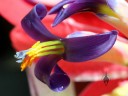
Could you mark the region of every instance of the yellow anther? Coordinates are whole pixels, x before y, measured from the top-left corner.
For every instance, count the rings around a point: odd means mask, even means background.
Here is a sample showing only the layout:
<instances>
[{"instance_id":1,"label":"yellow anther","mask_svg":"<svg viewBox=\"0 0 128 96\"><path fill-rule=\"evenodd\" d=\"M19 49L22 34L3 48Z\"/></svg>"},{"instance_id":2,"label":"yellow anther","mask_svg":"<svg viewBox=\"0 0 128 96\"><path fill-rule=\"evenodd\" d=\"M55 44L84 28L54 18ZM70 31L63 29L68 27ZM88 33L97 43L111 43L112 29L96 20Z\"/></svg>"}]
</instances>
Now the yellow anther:
<instances>
[{"instance_id":1,"label":"yellow anther","mask_svg":"<svg viewBox=\"0 0 128 96\"><path fill-rule=\"evenodd\" d=\"M31 58L27 56L24 60L22 64L21 65L21 71L22 71L28 66L30 59Z\"/></svg>"},{"instance_id":2,"label":"yellow anther","mask_svg":"<svg viewBox=\"0 0 128 96\"><path fill-rule=\"evenodd\" d=\"M28 62L27 61L21 64L21 71L25 71L23 70L28 66Z\"/></svg>"},{"instance_id":3,"label":"yellow anther","mask_svg":"<svg viewBox=\"0 0 128 96\"><path fill-rule=\"evenodd\" d=\"M57 40L53 41L49 41L40 43L40 41L36 42L32 47L32 49L31 47L27 53L26 51L26 55L25 59L24 59L22 64L21 65L21 71L23 71L27 66L31 66L32 63L36 58L49 55L56 54L57 55L65 53L64 52L64 47L61 41Z\"/></svg>"},{"instance_id":4,"label":"yellow anther","mask_svg":"<svg viewBox=\"0 0 128 96\"><path fill-rule=\"evenodd\" d=\"M59 45L55 46L51 46L45 47L41 49L36 51L36 54L41 52L48 51L55 49L60 49L60 48L64 49L64 46L62 45Z\"/></svg>"},{"instance_id":5,"label":"yellow anther","mask_svg":"<svg viewBox=\"0 0 128 96\"><path fill-rule=\"evenodd\" d=\"M31 66L32 62L38 57L35 55L32 57L31 57L29 66Z\"/></svg>"},{"instance_id":6,"label":"yellow anther","mask_svg":"<svg viewBox=\"0 0 128 96\"><path fill-rule=\"evenodd\" d=\"M49 41L40 43L38 47L37 45L37 48L41 48L42 47L54 45L58 44L62 44L62 42L58 40L54 40L56 41Z\"/></svg>"},{"instance_id":7,"label":"yellow anther","mask_svg":"<svg viewBox=\"0 0 128 96\"><path fill-rule=\"evenodd\" d=\"M62 45L62 42L58 40L54 40L56 41L49 41L40 43L40 41L39 41L32 46L32 48L30 48L30 49L26 54L30 55L31 56L32 55L38 50L42 49L42 47L47 47L48 45L48 47L52 45L55 45L53 46L60 44Z\"/></svg>"},{"instance_id":8,"label":"yellow anther","mask_svg":"<svg viewBox=\"0 0 128 96\"><path fill-rule=\"evenodd\" d=\"M38 41L31 47L33 48L37 47L40 43L40 41Z\"/></svg>"},{"instance_id":9,"label":"yellow anther","mask_svg":"<svg viewBox=\"0 0 128 96\"><path fill-rule=\"evenodd\" d=\"M35 55L35 54L37 50L32 50L26 54L31 57L31 56Z\"/></svg>"}]
</instances>

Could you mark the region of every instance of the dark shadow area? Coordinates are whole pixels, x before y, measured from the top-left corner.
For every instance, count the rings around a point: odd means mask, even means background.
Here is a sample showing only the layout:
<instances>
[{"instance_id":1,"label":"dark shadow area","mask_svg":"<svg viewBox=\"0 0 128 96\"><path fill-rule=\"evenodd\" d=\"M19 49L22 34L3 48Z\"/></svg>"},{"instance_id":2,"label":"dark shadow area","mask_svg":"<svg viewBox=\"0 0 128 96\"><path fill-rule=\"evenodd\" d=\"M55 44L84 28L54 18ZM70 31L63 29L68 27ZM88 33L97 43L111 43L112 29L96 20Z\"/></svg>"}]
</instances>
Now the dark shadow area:
<instances>
[{"instance_id":1,"label":"dark shadow area","mask_svg":"<svg viewBox=\"0 0 128 96\"><path fill-rule=\"evenodd\" d=\"M74 85L75 83L76 96L80 96L79 95L91 82L75 82Z\"/></svg>"},{"instance_id":2,"label":"dark shadow area","mask_svg":"<svg viewBox=\"0 0 128 96\"><path fill-rule=\"evenodd\" d=\"M0 96L30 96L29 91L27 80L27 78L25 72L21 72L19 67L21 66L19 65L15 62L14 53L15 55L15 50L12 48L11 43L9 36L11 29L12 31L13 26L4 19L5 18L0 17Z\"/></svg>"}]
</instances>

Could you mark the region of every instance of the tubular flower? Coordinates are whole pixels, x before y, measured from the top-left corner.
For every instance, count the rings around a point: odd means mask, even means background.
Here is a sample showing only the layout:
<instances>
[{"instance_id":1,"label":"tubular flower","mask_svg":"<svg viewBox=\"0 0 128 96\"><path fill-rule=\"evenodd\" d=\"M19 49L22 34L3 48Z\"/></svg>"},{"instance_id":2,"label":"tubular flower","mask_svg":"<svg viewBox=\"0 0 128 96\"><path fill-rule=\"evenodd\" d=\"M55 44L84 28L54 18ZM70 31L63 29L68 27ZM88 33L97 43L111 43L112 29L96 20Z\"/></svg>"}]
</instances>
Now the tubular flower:
<instances>
[{"instance_id":1,"label":"tubular flower","mask_svg":"<svg viewBox=\"0 0 128 96\"><path fill-rule=\"evenodd\" d=\"M81 12L85 12L89 11L93 12L97 14L103 14L112 16L117 17L117 16L113 11L111 8L112 5L113 6L115 5L113 4L112 3L111 6L109 6L108 6L107 2L111 2L108 0L63 0L50 10L49 14L58 13L54 21L53 26L57 25L58 24L68 17L76 13Z\"/></svg>"},{"instance_id":2,"label":"tubular flower","mask_svg":"<svg viewBox=\"0 0 128 96\"><path fill-rule=\"evenodd\" d=\"M43 19L47 13L46 7L45 6L41 4L37 4L23 19L21 23L23 28L29 36L30 35L33 39L37 40L37 44L36 42L32 47L27 50L24 50L16 53L15 57L20 60L16 61L18 62L22 62L21 67L22 72L26 67L31 65L33 61L39 58L39 60L36 65L35 68L35 75L39 80L48 85L49 88L55 91L61 91L65 89L69 84L70 80L66 73L57 65L57 62L62 59L67 61L74 62L80 62L90 60L98 57L107 52L112 47L115 42L117 36L117 32L115 31L108 32L101 34L94 35L88 36L81 36L80 32L76 32L75 34L68 34L70 35L66 38L61 38L54 35L49 32L46 28L41 22L41 19Z\"/></svg>"}]
</instances>

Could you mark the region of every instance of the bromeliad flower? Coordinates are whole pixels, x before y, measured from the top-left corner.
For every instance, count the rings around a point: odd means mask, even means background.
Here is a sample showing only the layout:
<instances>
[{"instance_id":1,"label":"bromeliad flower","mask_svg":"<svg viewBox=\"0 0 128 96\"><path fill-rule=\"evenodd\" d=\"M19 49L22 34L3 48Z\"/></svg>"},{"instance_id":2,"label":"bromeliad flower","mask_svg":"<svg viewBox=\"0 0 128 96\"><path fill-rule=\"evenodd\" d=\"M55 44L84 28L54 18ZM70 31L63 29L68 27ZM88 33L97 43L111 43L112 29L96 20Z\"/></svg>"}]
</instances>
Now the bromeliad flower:
<instances>
[{"instance_id":1,"label":"bromeliad flower","mask_svg":"<svg viewBox=\"0 0 128 96\"><path fill-rule=\"evenodd\" d=\"M36 60L36 59L40 59L39 60L36 65L35 70L35 76L41 81L49 86L49 88L55 91L61 91L65 89L69 84L70 80L66 73L57 65L57 62L62 59L72 62L80 62L90 60L98 57L107 52L113 45L115 41L117 36L117 32L115 31L107 32L102 34L87 36L79 36L79 32L75 32L78 34L71 34L67 37L69 38L61 38L54 35L49 32L46 28L41 22L41 19L43 19L47 13L47 11L44 5L40 4L37 4L23 19L21 23L23 28L26 32L28 34L34 39L37 40L37 43L36 43L30 48L17 53L15 56L18 59L20 59L16 62L22 62L21 67L22 72L27 66L31 66L32 62Z\"/></svg>"},{"instance_id":2,"label":"bromeliad flower","mask_svg":"<svg viewBox=\"0 0 128 96\"><path fill-rule=\"evenodd\" d=\"M49 14L58 13L54 21L53 26L57 25L58 24L68 17L72 15L73 14L80 12L85 12L89 11L93 12L97 14L103 14L112 16L117 17L115 13L112 11L111 7L114 6L114 3L108 4L111 6L109 7L107 3L107 2L111 3L110 2L109 0L63 0L50 10Z\"/></svg>"}]
</instances>

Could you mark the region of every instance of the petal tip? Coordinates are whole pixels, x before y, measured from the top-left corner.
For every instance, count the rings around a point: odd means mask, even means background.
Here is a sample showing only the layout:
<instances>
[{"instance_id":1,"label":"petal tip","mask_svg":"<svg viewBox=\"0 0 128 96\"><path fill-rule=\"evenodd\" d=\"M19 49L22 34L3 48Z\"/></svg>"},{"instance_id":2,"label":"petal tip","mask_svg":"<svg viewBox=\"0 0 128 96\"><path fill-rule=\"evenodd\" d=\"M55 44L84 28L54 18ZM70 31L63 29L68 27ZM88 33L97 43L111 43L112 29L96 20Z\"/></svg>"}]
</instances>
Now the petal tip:
<instances>
[{"instance_id":1,"label":"petal tip","mask_svg":"<svg viewBox=\"0 0 128 96\"><path fill-rule=\"evenodd\" d=\"M111 31L113 35L117 35L118 33L118 31L117 30L113 30Z\"/></svg>"},{"instance_id":2,"label":"petal tip","mask_svg":"<svg viewBox=\"0 0 128 96\"><path fill-rule=\"evenodd\" d=\"M42 4L39 3L35 5L35 8L34 8L37 15L37 16L41 17L39 18L41 19L46 16L47 12L47 11L46 7Z\"/></svg>"},{"instance_id":3,"label":"petal tip","mask_svg":"<svg viewBox=\"0 0 128 96\"><path fill-rule=\"evenodd\" d=\"M49 86L52 90L56 92L60 92L64 90L69 86L70 82L70 81L69 77L65 74L53 74L50 78L50 85Z\"/></svg>"}]
</instances>

